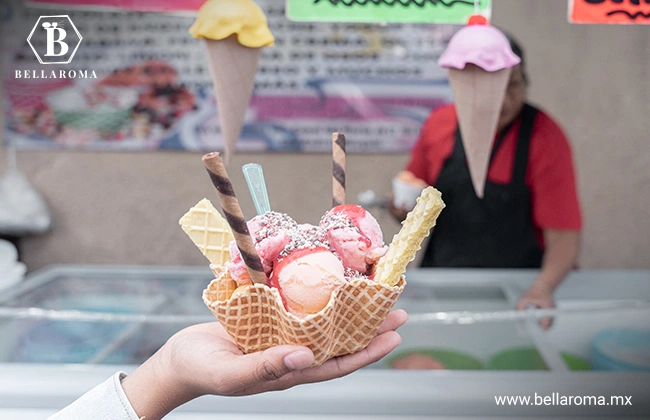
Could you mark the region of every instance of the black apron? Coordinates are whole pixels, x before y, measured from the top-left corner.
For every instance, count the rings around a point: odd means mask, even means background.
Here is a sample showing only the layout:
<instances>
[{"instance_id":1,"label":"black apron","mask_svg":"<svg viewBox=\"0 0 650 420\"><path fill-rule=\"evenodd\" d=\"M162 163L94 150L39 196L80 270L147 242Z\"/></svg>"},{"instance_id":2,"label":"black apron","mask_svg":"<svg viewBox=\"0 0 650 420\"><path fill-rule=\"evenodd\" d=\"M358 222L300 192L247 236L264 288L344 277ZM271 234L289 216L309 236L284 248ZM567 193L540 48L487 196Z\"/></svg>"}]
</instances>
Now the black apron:
<instances>
[{"instance_id":1,"label":"black apron","mask_svg":"<svg viewBox=\"0 0 650 420\"><path fill-rule=\"evenodd\" d=\"M453 154L446 160L435 187L439 190L446 205L440 215L421 263L421 267L471 267L494 268L540 268L543 253L537 241L533 227L530 192L525 182L530 140L537 109L525 103L522 110L511 183L506 185L486 181L483 199L478 198L472 184L459 129L457 130ZM511 127L512 123L502 131L493 148L490 163Z\"/></svg>"}]
</instances>

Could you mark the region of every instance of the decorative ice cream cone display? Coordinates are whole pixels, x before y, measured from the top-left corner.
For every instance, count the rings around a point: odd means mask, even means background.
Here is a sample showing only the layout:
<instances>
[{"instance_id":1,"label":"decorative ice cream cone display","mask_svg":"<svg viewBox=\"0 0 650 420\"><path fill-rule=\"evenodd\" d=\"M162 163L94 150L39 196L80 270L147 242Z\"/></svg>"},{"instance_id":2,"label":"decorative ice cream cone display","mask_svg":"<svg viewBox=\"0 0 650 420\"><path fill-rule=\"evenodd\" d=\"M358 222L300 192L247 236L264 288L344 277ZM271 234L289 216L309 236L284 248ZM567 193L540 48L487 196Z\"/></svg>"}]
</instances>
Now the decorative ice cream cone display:
<instances>
[{"instance_id":1,"label":"decorative ice cream cone display","mask_svg":"<svg viewBox=\"0 0 650 420\"><path fill-rule=\"evenodd\" d=\"M326 212L318 225L299 224L286 214L270 211L256 216L244 224L255 249L242 251L236 240L244 229L241 218L233 216L232 202L223 210L235 238L228 246L218 237L216 243L205 243L204 239L212 236L199 234L200 223L194 223L191 238L204 253L206 249L230 252L230 260L221 266L210 265L216 277L203 292L204 302L245 353L260 351L276 345L293 344L308 346L314 353L316 366L334 357L359 351L367 346L390 311L406 284L403 274L407 263L411 261L444 206L440 194L431 186L424 190L415 207L390 245L385 246L379 222L361 206L350 204L338 205ZM261 266L261 274L267 282L252 281L250 268L253 252ZM203 217L205 232L213 232L221 229L220 219ZM223 189L222 181L215 181L215 175L206 162L215 187ZM219 158L217 154L204 155L204 162ZM196 205L204 210L206 199ZM219 190L221 205L224 192ZM196 214L193 207L187 214ZM226 195L234 195L234 191L228 191ZM181 226L187 217L181 218Z\"/></svg>"},{"instance_id":2,"label":"decorative ice cream cone display","mask_svg":"<svg viewBox=\"0 0 650 420\"><path fill-rule=\"evenodd\" d=\"M459 30L452 38L439 60L439 65L448 68L449 79L452 89L464 148L474 188L478 197L483 197L491 151L501 109L512 67L520 63L520 58L513 53L505 35L497 29L489 25L483 16L473 16L467 26Z\"/></svg>"},{"instance_id":3,"label":"decorative ice cream cone display","mask_svg":"<svg viewBox=\"0 0 650 420\"><path fill-rule=\"evenodd\" d=\"M225 152L224 163L228 166L240 135L245 115L252 93L260 55L263 47L274 45L274 38L267 25L266 17L260 7L251 0L208 0L200 9L196 20L189 30L194 37L205 41L209 60L209 66L215 92Z\"/></svg>"}]
</instances>

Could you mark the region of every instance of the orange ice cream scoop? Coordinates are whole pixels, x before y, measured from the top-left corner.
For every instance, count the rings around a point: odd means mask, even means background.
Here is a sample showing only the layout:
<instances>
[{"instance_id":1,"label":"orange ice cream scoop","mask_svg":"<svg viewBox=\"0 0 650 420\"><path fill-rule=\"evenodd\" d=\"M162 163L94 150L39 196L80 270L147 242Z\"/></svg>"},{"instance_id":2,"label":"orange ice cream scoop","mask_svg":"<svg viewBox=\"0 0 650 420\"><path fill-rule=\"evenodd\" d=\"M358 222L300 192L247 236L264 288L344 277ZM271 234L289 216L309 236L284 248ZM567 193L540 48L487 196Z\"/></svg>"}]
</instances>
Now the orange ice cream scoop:
<instances>
[{"instance_id":1,"label":"orange ice cream scoop","mask_svg":"<svg viewBox=\"0 0 650 420\"><path fill-rule=\"evenodd\" d=\"M343 263L331 252L325 248L304 248L293 252L278 262L269 281L269 285L276 287L279 291L286 309L298 317L302 317L319 312L327 305L334 290L346 284Z\"/></svg>"}]
</instances>

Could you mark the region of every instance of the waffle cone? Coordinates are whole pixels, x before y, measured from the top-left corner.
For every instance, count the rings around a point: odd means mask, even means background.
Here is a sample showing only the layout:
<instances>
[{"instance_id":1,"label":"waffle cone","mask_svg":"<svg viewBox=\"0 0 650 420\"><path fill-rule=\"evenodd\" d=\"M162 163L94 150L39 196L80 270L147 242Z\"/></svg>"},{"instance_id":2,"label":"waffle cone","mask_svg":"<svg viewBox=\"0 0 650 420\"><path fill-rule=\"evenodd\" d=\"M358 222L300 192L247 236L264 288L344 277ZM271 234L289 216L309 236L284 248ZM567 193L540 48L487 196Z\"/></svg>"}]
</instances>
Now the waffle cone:
<instances>
[{"instance_id":1,"label":"waffle cone","mask_svg":"<svg viewBox=\"0 0 650 420\"><path fill-rule=\"evenodd\" d=\"M313 351L315 358L314 365L319 365L331 358L356 352L366 347L371 340L390 311L405 286L405 279L401 277L395 286L375 282L371 280L355 279L333 292L329 302L320 312L301 318L285 311L278 289L259 284L240 287L228 299L223 299L223 291L232 286L233 281L228 271L224 270L218 278L212 281L203 293L203 300L245 354L260 351L279 345L300 345L309 347Z\"/></svg>"},{"instance_id":2,"label":"waffle cone","mask_svg":"<svg viewBox=\"0 0 650 420\"><path fill-rule=\"evenodd\" d=\"M260 55L263 48L250 48L240 44L235 37L229 37L221 40L205 40L207 50L209 58L209 67L214 87L225 150L224 163L228 166L240 135L245 115L251 98Z\"/></svg>"},{"instance_id":3,"label":"waffle cone","mask_svg":"<svg viewBox=\"0 0 650 420\"><path fill-rule=\"evenodd\" d=\"M511 67L493 72L488 72L475 65L468 65L462 70L449 68L449 79L454 96L454 100L457 112L463 144L472 181L477 196L482 198L489 165L490 157L502 105L511 71Z\"/></svg>"}]
</instances>

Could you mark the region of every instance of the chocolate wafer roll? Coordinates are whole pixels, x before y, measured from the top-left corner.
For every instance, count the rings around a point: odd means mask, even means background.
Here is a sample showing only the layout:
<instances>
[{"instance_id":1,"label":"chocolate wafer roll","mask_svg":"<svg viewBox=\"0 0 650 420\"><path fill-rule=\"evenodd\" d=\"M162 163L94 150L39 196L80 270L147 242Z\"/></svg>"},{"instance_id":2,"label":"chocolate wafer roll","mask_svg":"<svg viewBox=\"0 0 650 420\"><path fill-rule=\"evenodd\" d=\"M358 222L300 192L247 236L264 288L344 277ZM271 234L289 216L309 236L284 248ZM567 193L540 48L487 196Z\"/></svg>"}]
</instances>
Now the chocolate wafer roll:
<instances>
[{"instance_id":1,"label":"chocolate wafer roll","mask_svg":"<svg viewBox=\"0 0 650 420\"><path fill-rule=\"evenodd\" d=\"M233 232L234 238L243 260L253 283L267 284L267 279L265 275L260 257L256 251L245 219L242 212L225 168L221 155L217 151L203 155L202 159L213 183L218 192L218 196L226 219Z\"/></svg>"},{"instance_id":2,"label":"chocolate wafer roll","mask_svg":"<svg viewBox=\"0 0 650 420\"><path fill-rule=\"evenodd\" d=\"M342 134L336 132L332 134L333 169L333 207L343 204L345 204L345 179L346 157L346 137Z\"/></svg>"}]
</instances>

